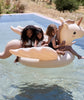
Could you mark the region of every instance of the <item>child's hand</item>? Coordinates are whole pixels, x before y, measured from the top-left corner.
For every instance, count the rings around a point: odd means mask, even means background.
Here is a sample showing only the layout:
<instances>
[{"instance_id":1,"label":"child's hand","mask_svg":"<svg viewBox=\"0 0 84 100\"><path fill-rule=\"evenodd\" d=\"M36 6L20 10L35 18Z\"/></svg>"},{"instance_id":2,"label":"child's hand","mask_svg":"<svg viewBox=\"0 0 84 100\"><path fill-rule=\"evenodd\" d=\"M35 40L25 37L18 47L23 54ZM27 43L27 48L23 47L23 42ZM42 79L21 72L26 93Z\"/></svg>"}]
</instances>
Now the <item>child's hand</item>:
<instances>
[{"instance_id":1,"label":"child's hand","mask_svg":"<svg viewBox=\"0 0 84 100\"><path fill-rule=\"evenodd\" d=\"M47 43L44 41L40 44L43 45Z\"/></svg>"},{"instance_id":2,"label":"child's hand","mask_svg":"<svg viewBox=\"0 0 84 100\"><path fill-rule=\"evenodd\" d=\"M41 45L44 46L48 46L48 44L43 44L45 45Z\"/></svg>"},{"instance_id":3,"label":"child's hand","mask_svg":"<svg viewBox=\"0 0 84 100\"><path fill-rule=\"evenodd\" d=\"M64 46L65 46L65 41L62 41L61 45Z\"/></svg>"}]
</instances>

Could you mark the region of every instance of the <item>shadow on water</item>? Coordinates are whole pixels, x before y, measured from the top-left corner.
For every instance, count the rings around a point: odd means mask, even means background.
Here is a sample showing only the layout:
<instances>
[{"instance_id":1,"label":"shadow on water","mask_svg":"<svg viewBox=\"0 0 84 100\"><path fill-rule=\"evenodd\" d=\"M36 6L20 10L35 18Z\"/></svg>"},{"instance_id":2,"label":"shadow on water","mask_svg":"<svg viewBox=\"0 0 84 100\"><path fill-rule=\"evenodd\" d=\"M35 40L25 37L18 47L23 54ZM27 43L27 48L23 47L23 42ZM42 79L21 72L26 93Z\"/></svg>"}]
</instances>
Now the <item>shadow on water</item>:
<instances>
[{"instance_id":1,"label":"shadow on water","mask_svg":"<svg viewBox=\"0 0 84 100\"><path fill-rule=\"evenodd\" d=\"M30 84L24 84L20 87L16 87L20 89L20 94L16 95L14 98L10 98L7 100L74 100L71 98L73 98L72 94L73 93L64 89L64 88L57 85L48 86L47 84L43 85L38 85L34 84L28 85Z\"/></svg>"}]
</instances>

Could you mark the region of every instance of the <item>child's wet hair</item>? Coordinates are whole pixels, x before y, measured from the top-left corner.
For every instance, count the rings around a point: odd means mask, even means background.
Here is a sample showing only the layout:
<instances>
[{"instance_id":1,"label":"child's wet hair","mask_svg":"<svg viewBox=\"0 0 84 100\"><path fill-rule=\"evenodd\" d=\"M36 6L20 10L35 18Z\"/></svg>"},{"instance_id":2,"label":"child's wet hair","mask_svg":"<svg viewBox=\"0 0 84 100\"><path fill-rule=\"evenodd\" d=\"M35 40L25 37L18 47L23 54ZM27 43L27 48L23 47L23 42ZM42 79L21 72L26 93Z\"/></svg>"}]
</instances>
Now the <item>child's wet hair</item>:
<instances>
[{"instance_id":1,"label":"child's wet hair","mask_svg":"<svg viewBox=\"0 0 84 100\"><path fill-rule=\"evenodd\" d=\"M52 36L52 32L56 31L54 30L58 28L57 27L55 24L51 24L47 27L46 34L46 35L51 36Z\"/></svg>"},{"instance_id":2,"label":"child's wet hair","mask_svg":"<svg viewBox=\"0 0 84 100\"><path fill-rule=\"evenodd\" d=\"M30 39L32 39L33 35L34 37L34 33L36 29L37 28L33 25L29 25L25 27L22 32L21 39L21 40L25 42L29 40ZM29 38L27 35L27 31L30 30L32 31L32 35L31 38Z\"/></svg>"},{"instance_id":3,"label":"child's wet hair","mask_svg":"<svg viewBox=\"0 0 84 100\"><path fill-rule=\"evenodd\" d=\"M38 28L36 33L36 37L38 41L42 41L44 38L44 33L42 29L40 28ZM39 35L37 34L41 33L42 37L41 39L38 39L37 35Z\"/></svg>"},{"instance_id":4,"label":"child's wet hair","mask_svg":"<svg viewBox=\"0 0 84 100\"><path fill-rule=\"evenodd\" d=\"M44 38L44 33L42 29L41 28L37 28L35 34L34 39L33 37L33 41L37 40L39 42L43 40ZM42 36L42 38L40 40L37 36L40 32Z\"/></svg>"}]
</instances>

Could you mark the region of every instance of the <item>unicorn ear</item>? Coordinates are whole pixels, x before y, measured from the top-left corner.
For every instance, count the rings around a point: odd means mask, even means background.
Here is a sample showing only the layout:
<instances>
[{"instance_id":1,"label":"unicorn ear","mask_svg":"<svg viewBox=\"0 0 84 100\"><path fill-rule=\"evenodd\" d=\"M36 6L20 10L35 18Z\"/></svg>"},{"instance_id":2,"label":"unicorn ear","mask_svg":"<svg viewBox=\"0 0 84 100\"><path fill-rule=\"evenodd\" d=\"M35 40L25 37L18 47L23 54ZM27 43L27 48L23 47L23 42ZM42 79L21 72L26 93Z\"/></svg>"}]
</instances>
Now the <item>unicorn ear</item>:
<instances>
[{"instance_id":1,"label":"unicorn ear","mask_svg":"<svg viewBox=\"0 0 84 100\"><path fill-rule=\"evenodd\" d=\"M65 24L64 22L63 27L67 29L68 28L68 24L66 22Z\"/></svg>"},{"instance_id":2,"label":"unicorn ear","mask_svg":"<svg viewBox=\"0 0 84 100\"><path fill-rule=\"evenodd\" d=\"M65 21L63 17L60 17L61 24L62 23L66 22Z\"/></svg>"},{"instance_id":3,"label":"unicorn ear","mask_svg":"<svg viewBox=\"0 0 84 100\"><path fill-rule=\"evenodd\" d=\"M76 22L73 20L69 19L65 21L67 24L74 24Z\"/></svg>"}]
</instances>

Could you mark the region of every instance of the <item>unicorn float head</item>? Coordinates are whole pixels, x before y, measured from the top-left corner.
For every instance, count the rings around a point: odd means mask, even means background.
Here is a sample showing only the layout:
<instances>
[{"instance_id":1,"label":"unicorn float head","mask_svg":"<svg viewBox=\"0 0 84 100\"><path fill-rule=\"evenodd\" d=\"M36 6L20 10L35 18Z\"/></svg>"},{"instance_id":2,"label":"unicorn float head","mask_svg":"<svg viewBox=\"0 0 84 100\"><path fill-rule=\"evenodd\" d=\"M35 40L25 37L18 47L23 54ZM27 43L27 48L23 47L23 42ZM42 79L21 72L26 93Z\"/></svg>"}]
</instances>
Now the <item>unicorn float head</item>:
<instances>
[{"instance_id":1,"label":"unicorn float head","mask_svg":"<svg viewBox=\"0 0 84 100\"><path fill-rule=\"evenodd\" d=\"M82 18L78 23L77 25L74 21L68 20L69 21L65 21L62 17L61 19L62 25L60 31L59 35L60 33L60 42L61 44L63 40L64 41L66 42L66 45L71 45L73 40L80 38L84 36L84 30L81 26L80 28L80 25Z\"/></svg>"}]
</instances>

